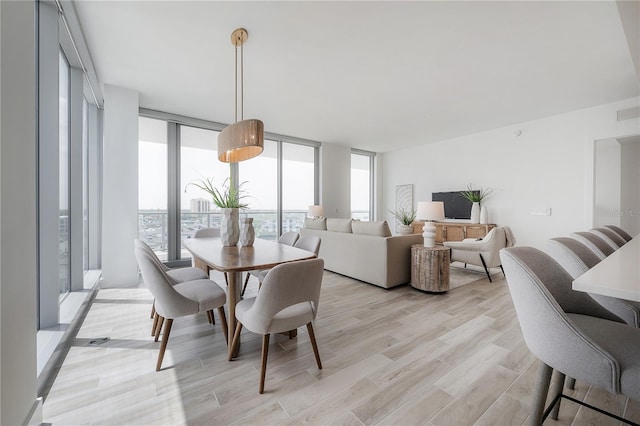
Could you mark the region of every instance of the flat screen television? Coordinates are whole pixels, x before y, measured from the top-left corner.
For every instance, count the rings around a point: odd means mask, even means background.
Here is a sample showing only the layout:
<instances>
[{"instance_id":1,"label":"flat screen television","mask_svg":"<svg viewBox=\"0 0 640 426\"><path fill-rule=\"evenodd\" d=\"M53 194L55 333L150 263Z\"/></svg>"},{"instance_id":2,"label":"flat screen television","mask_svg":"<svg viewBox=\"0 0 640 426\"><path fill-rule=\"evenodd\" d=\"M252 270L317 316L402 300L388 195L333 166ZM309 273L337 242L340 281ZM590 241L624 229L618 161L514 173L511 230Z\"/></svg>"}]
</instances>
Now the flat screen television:
<instances>
[{"instance_id":1,"label":"flat screen television","mask_svg":"<svg viewBox=\"0 0 640 426\"><path fill-rule=\"evenodd\" d=\"M461 195L460 194L461 191L455 191L453 192L436 192L432 193L432 201L440 201L444 202L445 219L470 219L472 203ZM479 192L478 190L473 192Z\"/></svg>"}]
</instances>

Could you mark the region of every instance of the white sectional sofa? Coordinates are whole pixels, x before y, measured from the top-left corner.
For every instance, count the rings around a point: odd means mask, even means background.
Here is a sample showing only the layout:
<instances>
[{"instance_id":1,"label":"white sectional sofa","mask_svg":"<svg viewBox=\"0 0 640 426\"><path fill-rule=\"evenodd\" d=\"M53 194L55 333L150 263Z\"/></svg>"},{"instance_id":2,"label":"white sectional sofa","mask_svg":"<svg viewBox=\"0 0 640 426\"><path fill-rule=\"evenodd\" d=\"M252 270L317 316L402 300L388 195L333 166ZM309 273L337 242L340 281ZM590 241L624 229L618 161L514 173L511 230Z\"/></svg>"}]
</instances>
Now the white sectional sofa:
<instances>
[{"instance_id":1,"label":"white sectional sofa","mask_svg":"<svg viewBox=\"0 0 640 426\"><path fill-rule=\"evenodd\" d=\"M411 244L423 244L423 238L421 234L402 235L392 236L386 221L374 222L367 222L348 219L318 218L320 219L306 219L304 228L300 230L300 235L318 235L321 239L319 257L323 258L325 263L325 269L385 288L389 288L410 282L411 262Z\"/></svg>"}]
</instances>

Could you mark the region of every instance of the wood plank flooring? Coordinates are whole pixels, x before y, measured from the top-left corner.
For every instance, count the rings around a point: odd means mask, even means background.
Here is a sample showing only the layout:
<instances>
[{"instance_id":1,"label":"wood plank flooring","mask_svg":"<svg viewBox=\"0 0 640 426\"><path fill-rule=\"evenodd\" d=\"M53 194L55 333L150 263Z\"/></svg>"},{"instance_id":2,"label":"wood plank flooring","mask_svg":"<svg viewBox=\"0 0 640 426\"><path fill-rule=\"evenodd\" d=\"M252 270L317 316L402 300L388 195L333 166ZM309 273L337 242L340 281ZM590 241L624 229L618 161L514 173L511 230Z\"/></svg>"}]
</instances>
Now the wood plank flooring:
<instances>
[{"instance_id":1,"label":"wood plank flooring","mask_svg":"<svg viewBox=\"0 0 640 426\"><path fill-rule=\"evenodd\" d=\"M279 335L271 338L264 395L258 393L261 337L244 331L239 357L230 363L226 359L226 344L218 321L210 326L204 314L175 320L161 372L154 371L159 346L150 335L151 322L149 315L152 299L146 288L100 290L43 404L44 420L55 425L225 425L229 424L286 425L313 424L344 425L521 425L528 422L530 402L538 365L524 344L504 278L496 274L493 285L484 278L441 295L426 294L407 286L386 290L325 271L315 331L324 369L318 371L305 327L299 329L295 339ZM570 394L640 423L640 403L591 388L579 382ZM547 420L546 425L619 424L607 417L563 400L559 421ZM98 337L110 337L109 342L95 346L89 343ZM256 292L257 282L251 282L248 295Z\"/></svg>"}]
</instances>

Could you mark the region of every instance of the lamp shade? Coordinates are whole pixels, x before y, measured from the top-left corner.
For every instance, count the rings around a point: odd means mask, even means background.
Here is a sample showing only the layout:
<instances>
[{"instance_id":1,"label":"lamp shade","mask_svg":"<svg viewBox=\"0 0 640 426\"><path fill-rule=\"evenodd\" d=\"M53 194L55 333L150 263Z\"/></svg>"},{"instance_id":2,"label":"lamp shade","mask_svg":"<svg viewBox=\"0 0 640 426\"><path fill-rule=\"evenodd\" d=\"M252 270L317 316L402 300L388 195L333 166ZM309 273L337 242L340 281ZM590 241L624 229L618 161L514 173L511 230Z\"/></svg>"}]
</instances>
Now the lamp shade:
<instances>
[{"instance_id":1,"label":"lamp shade","mask_svg":"<svg viewBox=\"0 0 640 426\"><path fill-rule=\"evenodd\" d=\"M218 137L218 157L220 161L230 163L242 161L252 158L262 153L264 145L264 126L262 121L255 119L247 119L228 126L222 130Z\"/></svg>"},{"instance_id":2,"label":"lamp shade","mask_svg":"<svg viewBox=\"0 0 640 426\"><path fill-rule=\"evenodd\" d=\"M417 207L417 211L416 215L417 219L422 220L442 220L445 218L444 213L444 203L440 201L433 201L429 202L418 202Z\"/></svg>"},{"instance_id":3,"label":"lamp shade","mask_svg":"<svg viewBox=\"0 0 640 426\"><path fill-rule=\"evenodd\" d=\"M308 216L311 217L320 217L324 215L323 211L323 207L320 205L310 205L308 211Z\"/></svg>"}]
</instances>

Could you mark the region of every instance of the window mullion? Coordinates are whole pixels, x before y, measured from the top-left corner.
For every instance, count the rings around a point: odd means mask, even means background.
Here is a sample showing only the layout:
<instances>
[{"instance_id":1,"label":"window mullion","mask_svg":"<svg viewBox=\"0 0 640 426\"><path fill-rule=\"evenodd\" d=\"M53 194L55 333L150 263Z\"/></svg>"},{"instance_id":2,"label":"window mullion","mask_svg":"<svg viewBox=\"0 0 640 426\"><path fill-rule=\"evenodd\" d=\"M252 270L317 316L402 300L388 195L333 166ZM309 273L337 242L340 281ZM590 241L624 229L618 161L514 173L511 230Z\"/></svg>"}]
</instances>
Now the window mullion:
<instances>
[{"instance_id":1,"label":"window mullion","mask_svg":"<svg viewBox=\"0 0 640 426\"><path fill-rule=\"evenodd\" d=\"M179 259L180 251L180 234L179 230L180 214L180 210L179 189L178 191L180 173L179 172L180 165L179 144L179 127L176 123L167 122L167 144L168 174L167 172L168 182L167 188L168 194L167 201L168 205L167 220L167 231L168 235L167 242L167 253L169 262Z\"/></svg>"},{"instance_id":2,"label":"window mullion","mask_svg":"<svg viewBox=\"0 0 640 426\"><path fill-rule=\"evenodd\" d=\"M282 141L277 141L277 196L276 229L276 233L278 237L282 235L283 227L283 150Z\"/></svg>"}]
</instances>

